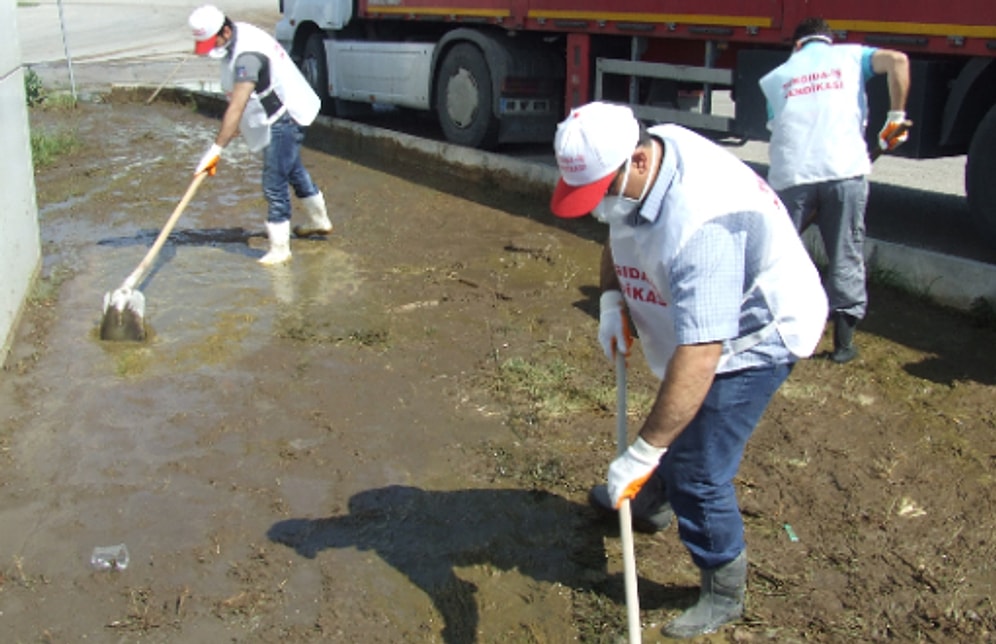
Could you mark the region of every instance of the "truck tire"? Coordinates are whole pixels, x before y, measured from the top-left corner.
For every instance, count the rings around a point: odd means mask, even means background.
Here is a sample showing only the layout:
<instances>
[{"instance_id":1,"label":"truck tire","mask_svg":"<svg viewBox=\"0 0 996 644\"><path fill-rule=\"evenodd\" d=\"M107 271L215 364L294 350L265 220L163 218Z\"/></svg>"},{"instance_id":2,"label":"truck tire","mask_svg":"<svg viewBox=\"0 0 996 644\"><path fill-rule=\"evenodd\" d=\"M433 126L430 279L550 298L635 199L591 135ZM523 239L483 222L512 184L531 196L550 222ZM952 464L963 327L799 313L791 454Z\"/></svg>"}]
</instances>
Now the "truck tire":
<instances>
[{"instance_id":1,"label":"truck tire","mask_svg":"<svg viewBox=\"0 0 996 644\"><path fill-rule=\"evenodd\" d=\"M453 143L469 147L487 149L494 147L498 140L499 122L492 110L492 81L488 65L482 52L475 46L465 43L454 46L445 56L439 70L436 86L436 109L440 125L447 140Z\"/></svg>"},{"instance_id":2,"label":"truck tire","mask_svg":"<svg viewBox=\"0 0 996 644\"><path fill-rule=\"evenodd\" d=\"M996 245L996 106L993 106L982 120L973 136L968 153L965 176L965 183L968 205L976 225L988 238L991 244Z\"/></svg>"},{"instance_id":3,"label":"truck tire","mask_svg":"<svg viewBox=\"0 0 996 644\"><path fill-rule=\"evenodd\" d=\"M321 112L329 114L335 110L328 92L328 75L327 60L323 40L323 35L318 32L308 37L303 52L299 67L306 80L321 100Z\"/></svg>"}]
</instances>

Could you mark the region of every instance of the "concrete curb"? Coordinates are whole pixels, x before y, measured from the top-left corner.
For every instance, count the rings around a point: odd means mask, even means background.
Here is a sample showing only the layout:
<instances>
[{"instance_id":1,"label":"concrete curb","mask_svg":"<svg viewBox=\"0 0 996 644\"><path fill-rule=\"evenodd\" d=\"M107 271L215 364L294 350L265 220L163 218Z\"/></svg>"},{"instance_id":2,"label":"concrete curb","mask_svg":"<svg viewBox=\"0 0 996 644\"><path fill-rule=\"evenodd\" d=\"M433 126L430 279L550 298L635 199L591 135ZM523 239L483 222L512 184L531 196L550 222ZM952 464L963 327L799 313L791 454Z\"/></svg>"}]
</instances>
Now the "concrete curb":
<instances>
[{"instance_id":1,"label":"concrete curb","mask_svg":"<svg viewBox=\"0 0 996 644\"><path fill-rule=\"evenodd\" d=\"M338 136L345 134L364 139L368 146L370 141L383 141L402 148L406 151L431 158L434 164L444 163L452 169L465 171L459 174L478 173L487 173L514 178L519 184L518 190L525 192L541 191L549 197L559 176L557 168L443 142L434 141L402 133L387 130L349 121L322 116L315 122Z\"/></svg>"},{"instance_id":2,"label":"concrete curb","mask_svg":"<svg viewBox=\"0 0 996 644\"><path fill-rule=\"evenodd\" d=\"M938 303L962 310L970 310L977 300L986 300L992 306L996 306L996 266L980 262L937 253L930 251L913 249L886 242L871 239L867 249L869 267L873 270L888 270L900 276L904 285Z\"/></svg>"},{"instance_id":3,"label":"concrete curb","mask_svg":"<svg viewBox=\"0 0 996 644\"><path fill-rule=\"evenodd\" d=\"M866 268L872 279L884 275L895 276L894 280L889 276L889 282L912 293L921 295L939 304L964 311L969 311L978 300L985 300L996 308L996 266L976 261L905 246L867 237L865 245ZM818 264L825 267L826 257L818 232L812 228L802 236L811 255Z\"/></svg>"},{"instance_id":4,"label":"concrete curb","mask_svg":"<svg viewBox=\"0 0 996 644\"><path fill-rule=\"evenodd\" d=\"M559 176L555 167L541 163L521 160L331 117L321 116L308 131L323 128L330 135L322 140L334 141L334 145L320 145L330 151L362 150L365 155L381 150L388 154L406 153L430 159L434 166L444 165L456 174L478 180L484 177L503 188L548 198ZM996 265L961 258L875 239L867 238L865 248L868 272L873 278L876 272L896 275L895 285L948 307L968 312L980 299L996 308ZM825 265L826 260L819 234L813 227L802 236L815 262ZM189 95L197 101L212 106L212 110L224 111L225 100L218 95L190 90Z\"/></svg>"}]
</instances>

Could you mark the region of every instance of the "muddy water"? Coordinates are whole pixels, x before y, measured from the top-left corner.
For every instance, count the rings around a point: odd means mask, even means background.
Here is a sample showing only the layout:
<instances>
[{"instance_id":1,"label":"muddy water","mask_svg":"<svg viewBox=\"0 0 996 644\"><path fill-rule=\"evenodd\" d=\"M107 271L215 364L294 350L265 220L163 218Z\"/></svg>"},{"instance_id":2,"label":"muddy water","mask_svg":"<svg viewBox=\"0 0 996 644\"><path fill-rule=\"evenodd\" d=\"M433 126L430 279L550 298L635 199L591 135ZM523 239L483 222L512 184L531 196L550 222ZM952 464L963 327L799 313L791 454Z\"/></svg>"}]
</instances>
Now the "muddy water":
<instances>
[{"instance_id":1,"label":"muddy water","mask_svg":"<svg viewBox=\"0 0 996 644\"><path fill-rule=\"evenodd\" d=\"M84 147L36 173L44 254L42 278L17 332L0 384L0 627L4 641L191 642L616 642L626 631L618 531L586 507L586 495L615 453L614 378L596 343L598 243L605 231L590 222L555 223L542 196L521 196L505 178L441 172L432 162L332 138L304 151L305 163L325 193L337 232L329 242L294 240L291 264L269 271L255 263L263 251L259 161L237 145L226 151L218 175L203 184L142 289L152 336L143 344L98 341L101 301L134 268L190 182L191 171L219 122L183 105L136 101L81 106L77 111L31 113L35 132L72 129ZM930 306L925 299L873 285L870 312L857 331L861 356L844 367L816 359L798 364L750 441L736 482L749 546L748 609L743 621L716 634L716 641L991 641L996 625L992 601L996 491L991 445L996 423L993 325ZM695 601L699 577L674 532L635 538L645 642L660 641L659 626ZM629 371L631 428L656 391L636 344ZM93 547L125 543L132 557L127 570L95 572L88 563Z\"/></svg>"},{"instance_id":2,"label":"muddy water","mask_svg":"<svg viewBox=\"0 0 996 644\"><path fill-rule=\"evenodd\" d=\"M235 143L225 153L218 175L203 183L142 285L150 337L145 343L99 341L102 298L132 272L186 188L192 167L218 123L181 106L87 105L78 113L36 115L36 130L75 129L85 147L39 175L39 205L45 248L44 279L58 288L54 297L29 312L12 351L2 389L5 413L4 499L0 507L0 552L8 553L1 625L22 642L51 634L57 641L143 639L174 641L262 640L413 641L467 642L521 631L528 641L561 641L571 622L568 587L578 581L578 567L570 559L579 519L577 503L549 493L493 488L481 445L515 439L470 379L480 364L517 349L511 331L522 311L494 304L551 288L565 290L598 249L580 238L566 256L545 225L307 149L304 161L326 193L336 232L331 241L293 240L293 262L267 270L256 262L265 250L259 159ZM125 543L132 558L126 571L93 572L88 565L93 547ZM544 272L552 253L564 258L569 272L553 281ZM536 326L543 310L529 314L521 323Z\"/></svg>"}]
</instances>

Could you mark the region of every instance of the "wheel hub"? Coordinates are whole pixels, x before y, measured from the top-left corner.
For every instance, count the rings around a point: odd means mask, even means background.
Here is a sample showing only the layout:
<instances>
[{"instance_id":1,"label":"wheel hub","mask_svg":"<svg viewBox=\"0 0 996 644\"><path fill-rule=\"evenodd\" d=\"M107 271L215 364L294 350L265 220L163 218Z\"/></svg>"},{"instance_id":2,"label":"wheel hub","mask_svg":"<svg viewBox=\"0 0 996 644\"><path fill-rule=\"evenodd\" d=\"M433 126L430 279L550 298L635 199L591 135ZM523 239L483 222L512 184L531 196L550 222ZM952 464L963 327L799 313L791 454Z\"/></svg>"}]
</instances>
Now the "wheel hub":
<instances>
[{"instance_id":1,"label":"wheel hub","mask_svg":"<svg viewBox=\"0 0 996 644\"><path fill-rule=\"evenodd\" d=\"M476 79L466 69L461 68L457 73L451 76L447 84L446 102L447 112L450 119L457 127L464 128L469 127L472 123L479 107L478 100L478 92Z\"/></svg>"}]
</instances>

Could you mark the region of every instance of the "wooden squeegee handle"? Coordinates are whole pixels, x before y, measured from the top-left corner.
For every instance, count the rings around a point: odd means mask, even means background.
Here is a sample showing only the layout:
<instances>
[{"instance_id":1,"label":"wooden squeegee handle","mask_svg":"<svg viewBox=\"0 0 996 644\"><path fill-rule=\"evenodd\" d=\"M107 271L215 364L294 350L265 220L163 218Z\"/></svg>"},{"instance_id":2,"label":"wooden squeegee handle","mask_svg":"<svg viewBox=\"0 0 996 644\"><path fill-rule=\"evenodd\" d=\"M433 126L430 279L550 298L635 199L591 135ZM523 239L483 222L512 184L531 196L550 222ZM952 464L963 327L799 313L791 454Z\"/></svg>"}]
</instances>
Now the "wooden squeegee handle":
<instances>
[{"instance_id":1,"label":"wooden squeegee handle","mask_svg":"<svg viewBox=\"0 0 996 644\"><path fill-rule=\"evenodd\" d=\"M623 552L625 591L629 644L640 644L642 639L638 590L638 584L632 523L632 512L629 498L622 500L619 510L621 544ZM622 455L627 450L628 444L627 413L626 357L622 349L616 349L617 429L617 455Z\"/></svg>"},{"instance_id":2,"label":"wooden squeegee handle","mask_svg":"<svg viewBox=\"0 0 996 644\"><path fill-rule=\"evenodd\" d=\"M155 259L179 218L193 197L201 183L210 172L204 171L194 177L186 192L160 232L154 243L138 266L125 281L122 288L127 289L134 288Z\"/></svg>"}]
</instances>

